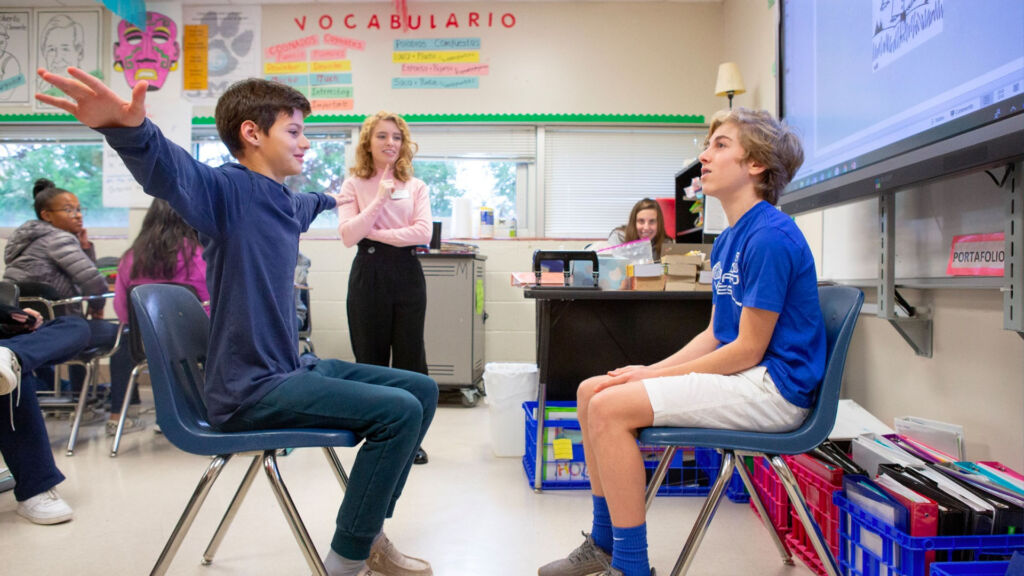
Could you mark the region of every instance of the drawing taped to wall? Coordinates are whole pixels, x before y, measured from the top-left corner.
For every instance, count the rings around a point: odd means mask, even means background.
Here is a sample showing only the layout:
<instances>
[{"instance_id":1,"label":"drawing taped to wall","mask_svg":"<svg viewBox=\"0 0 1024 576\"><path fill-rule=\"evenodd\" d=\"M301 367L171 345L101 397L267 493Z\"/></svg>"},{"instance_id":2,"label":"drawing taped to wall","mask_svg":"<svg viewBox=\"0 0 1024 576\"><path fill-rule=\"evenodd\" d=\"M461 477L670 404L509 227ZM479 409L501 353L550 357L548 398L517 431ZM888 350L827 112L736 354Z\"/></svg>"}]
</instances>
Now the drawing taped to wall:
<instances>
[{"instance_id":1,"label":"drawing taped to wall","mask_svg":"<svg viewBox=\"0 0 1024 576\"><path fill-rule=\"evenodd\" d=\"M23 106L29 104L30 92L26 74L30 70L29 53L29 31L30 13L26 11L0 11L0 106Z\"/></svg>"},{"instance_id":2,"label":"drawing taped to wall","mask_svg":"<svg viewBox=\"0 0 1024 576\"><path fill-rule=\"evenodd\" d=\"M79 10L64 9L60 10L35 10L36 28L35 43L38 66L63 74L69 66L77 67L98 78L104 78L100 67L101 57L100 10ZM60 97L63 93L37 77L35 88L37 93L44 93ZM57 109L33 100L33 106L38 110L53 111Z\"/></svg>"},{"instance_id":3,"label":"drawing taped to wall","mask_svg":"<svg viewBox=\"0 0 1024 576\"><path fill-rule=\"evenodd\" d=\"M148 81L148 91L156 91L162 88L170 72L177 70L181 51L178 39L178 27L174 20L163 13L151 11L146 13L146 24L143 29L122 18L117 27L117 39L113 46L113 66L115 71L123 73L126 82L132 89L141 80Z\"/></svg>"},{"instance_id":4,"label":"drawing taped to wall","mask_svg":"<svg viewBox=\"0 0 1024 576\"><path fill-rule=\"evenodd\" d=\"M236 81L260 75L260 37L261 15L260 6L237 6L216 8L188 5L184 7L183 24L206 26L208 36L207 63L207 88L203 90L186 90L186 97L195 104L214 104L226 88Z\"/></svg>"},{"instance_id":5,"label":"drawing taped to wall","mask_svg":"<svg viewBox=\"0 0 1024 576\"><path fill-rule=\"evenodd\" d=\"M943 0L873 0L872 71L878 71L931 38L936 36L942 32L944 20Z\"/></svg>"}]
</instances>

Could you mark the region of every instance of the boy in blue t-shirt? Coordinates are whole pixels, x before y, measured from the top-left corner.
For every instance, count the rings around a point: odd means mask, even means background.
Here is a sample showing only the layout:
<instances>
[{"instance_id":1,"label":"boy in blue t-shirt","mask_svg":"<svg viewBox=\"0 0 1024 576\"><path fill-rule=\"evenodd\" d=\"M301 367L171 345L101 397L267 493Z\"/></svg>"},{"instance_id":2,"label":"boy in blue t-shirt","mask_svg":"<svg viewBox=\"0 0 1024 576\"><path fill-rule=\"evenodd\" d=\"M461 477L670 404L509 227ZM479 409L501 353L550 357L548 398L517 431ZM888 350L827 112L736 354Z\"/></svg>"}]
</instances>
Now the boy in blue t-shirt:
<instances>
[{"instance_id":1,"label":"boy in blue t-shirt","mask_svg":"<svg viewBox=\"0 0 1024 576\"><path fill-rule=\"evenodd\" d=\"M704 152L700 155L703 193L721 201L730 225L716 240L712 253L713 279L711 324L678 352L650 366L627 366L584 381L578 388L578 413L593 496L593 529L584 542L567 557L540 567L539 576L584 576L590 574L641 576L653 574L648 561L644 502L645 476L643 461L635 439L637 429L652 426L694 427L781 432L797 428L806 417L824 373L826 346L813 258L802 234L790 218L773 208L778 196L803 161L802 147L794 133L766 112L739 108L714 116Z\"/></svg>"},{"instance_id":2,"label":"boy in blue t-shirt","mask_svg":"<svg viewBox=\"0 0 1024 576\"><path fill-rule=\"evenodd\" d=\"M365 439L353 466L324 568L330 576L353 576L374 573L396 576L428 576L433 573L428 562L401 554L381 531L384 519L392 515L419 446L434 416L438 392L436 383L425 375L395 369L331 360L299 363L293 280L300 236L321 211L335 208L342 200L338 194L294 194L283 184L285 177L300 173L309 142L302 130L311 105L302 94L283 84L260 79L237 81L217 101L215 120L220 138L239 162L212 169L166 139L145 116L144 101L148 83L142 80L133 88L130 102L122 99L99 80L76 68L68 68L69 79L40 69L38 75L72 99L36 94L38 100L62 109L103 134L147 194L164 199L201 235L212 302L210 340L203 393L210 423L226 431L278 428L331 428L351 430Z\"/></svg>"}]
</instances>

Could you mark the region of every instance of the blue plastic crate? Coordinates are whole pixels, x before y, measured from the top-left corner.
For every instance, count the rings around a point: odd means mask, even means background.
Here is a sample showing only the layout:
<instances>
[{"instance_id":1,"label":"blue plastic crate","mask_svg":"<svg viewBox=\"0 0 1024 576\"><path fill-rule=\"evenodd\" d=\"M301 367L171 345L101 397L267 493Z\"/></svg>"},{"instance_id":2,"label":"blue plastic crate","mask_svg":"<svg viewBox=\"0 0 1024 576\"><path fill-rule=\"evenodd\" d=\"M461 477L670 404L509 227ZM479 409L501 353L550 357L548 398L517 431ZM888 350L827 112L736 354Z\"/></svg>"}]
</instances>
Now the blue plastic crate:
<instances>
[{"instance_id":1,"label":"blue plastic crate","mask_svg":"<svg viewBox=\"0 0 1024 576\"><path fill-rule=\"evenodd\" d=\"M931 576L1004 576L1009 566L1009 562L995 561L989 562L954 562L932 563L930 572Z\"/></svg>"},{"instance_id":2,"label":"blue plastic crate","mask_svg":"<svg viewBox=\"0 0 1024 576\"><path fill-rule=\"evenodd\" d=\"M922 537L912 537L852 504L838 491L832 496L839 512L839 562L841 572L846 575L869 576L928 576L928 554L934 551L941 555L943 551L965 552L973 556L972 560L983 560L1010 556L1014 550L1024 550L1024 535L952 536Z\"/></svg>"},{"instance_id":3,"label":"blue plastic crate","mask_svg":"<svg viewBox=\"0 0 1024 576\"><path fill-rule=\"evenodd\" d=\"M749 495L738 472L734 470L729 482L726 486L724 492L726 496L730 501L738 503L745 503L749 502ZM722 457L720 453L712 449L701 449L706 455L703 459L698 455L698 462L702 469L714 471L713 477L717 479L717 471L720 469ZM735 466L740 466L745 465L744 459L740 457L734 459ZM753 477L753 473L751 471L748 476Z\"/></svg>"},{"instance_id":4,"label":"blue plastic crate","mask_svg":"<svg viewBox=\"0 0 1024 576\"><path fill-rule=\"evenodd\" d=\"M687 450L683 449L678 451L658 492L658 496L696 496L708 494L717 473L720 457L715 451L701 448ZM573 455L571 460L552 461L553 447L546 437L544 447L545 454L544 469L541 485L542 490L589 490L589 475L586 468L582 445L574 442L572 447ZM536 402L526 402L522 404L525 414L525 454L523 458L524 473L530 486L534 486L536 462L537 438ZM579 430L579 422L574 418L551 419L550 415L544 422L548 434L555 434L551 429L560 429L565 436L572 436L571 432ZM649 479L653 473L663 450L659 447L641 446ZM545 404L553 410L575 408L575 402L552 401ZM684 452L691 452L694 458L684 458Z\"/></svg>"}]
</instances>

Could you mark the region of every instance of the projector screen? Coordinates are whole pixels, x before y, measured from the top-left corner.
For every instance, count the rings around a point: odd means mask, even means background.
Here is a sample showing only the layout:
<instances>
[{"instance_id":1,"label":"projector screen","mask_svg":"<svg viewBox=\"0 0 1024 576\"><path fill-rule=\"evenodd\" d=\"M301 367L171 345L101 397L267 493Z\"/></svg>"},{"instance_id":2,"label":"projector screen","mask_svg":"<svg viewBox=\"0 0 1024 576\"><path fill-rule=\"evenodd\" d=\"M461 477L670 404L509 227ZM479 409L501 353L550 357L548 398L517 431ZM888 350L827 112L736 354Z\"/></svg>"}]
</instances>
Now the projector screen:
<instances>
[{"instance_id":1,"label":"projector screen","mask_svg":"<svg viewBox=\"0 0 1024 576\"><path fill-rule=\"evenodd\" d=\"M948 175L991 166L1024 157L1024 0L867 0L820 2L813 0L782 0L780 24L780 115L801 135L806 161L779 200L784 210L795 213L840 203Z\"/></svg>"}]
</instances>

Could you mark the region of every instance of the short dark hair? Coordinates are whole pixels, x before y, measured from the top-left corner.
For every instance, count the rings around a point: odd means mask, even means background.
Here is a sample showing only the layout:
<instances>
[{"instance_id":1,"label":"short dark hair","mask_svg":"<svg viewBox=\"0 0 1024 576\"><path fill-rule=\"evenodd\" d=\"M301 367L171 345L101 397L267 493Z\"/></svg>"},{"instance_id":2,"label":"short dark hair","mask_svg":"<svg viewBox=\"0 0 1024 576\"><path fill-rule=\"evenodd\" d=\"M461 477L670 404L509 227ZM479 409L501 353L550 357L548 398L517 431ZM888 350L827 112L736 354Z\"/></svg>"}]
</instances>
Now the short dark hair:
<instances>
[{"instance_id":1,"label":"short dark hair","mask_svg":"<svg viewBox=\"0 0 1024 576\"><path fill-rule=\"evenodd\" d=\"M72 194L67 190L56 187L53 181L44 178L40 178L35 181L33 188L34 210L38 219L42 220L41 212L49 208L53 200L58 196L62 194Z\"/></svg>"},{"instance_id":2,"label":"short dark hair","mask_svg":"<svg viewBox=\"0 0 1024 576\"><path fill-rule=\"evenodd\" d=\"M280 82L256 78L250 78L233 83L219 98L215 110L215 122L219 136L231 154L238 158L244 153L243 142L240 135L241 125L246 121L253 121L265 134L269 131L281 113L292 114L294 110L299 110L307 117L311 112L310 102L302 93Z\"/></svg>"}]
</instances>

